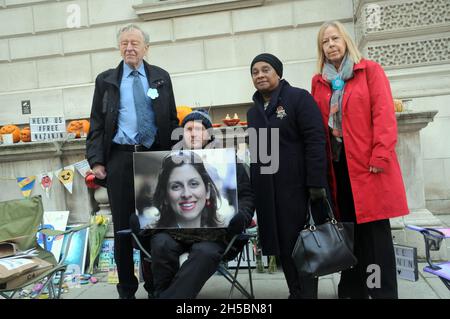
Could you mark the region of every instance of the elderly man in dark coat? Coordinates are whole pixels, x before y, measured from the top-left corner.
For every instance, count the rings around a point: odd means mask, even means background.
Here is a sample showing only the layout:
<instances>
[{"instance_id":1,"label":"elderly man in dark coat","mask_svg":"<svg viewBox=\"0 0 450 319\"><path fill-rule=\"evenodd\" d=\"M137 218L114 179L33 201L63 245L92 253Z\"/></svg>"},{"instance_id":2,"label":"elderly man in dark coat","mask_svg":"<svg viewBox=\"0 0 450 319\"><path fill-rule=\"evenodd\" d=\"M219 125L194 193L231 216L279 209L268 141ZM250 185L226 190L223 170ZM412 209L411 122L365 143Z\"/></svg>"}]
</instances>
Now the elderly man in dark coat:
<instances>
[{"instance_id":1,"label":"elderly man in dark coat","mask_svg":"<svg viewBox=\"0 0 450 319\"><path fill-rule=\"evenodd\" d=\"M256 208L260 238L264 255L279 255L290 293L289 298L317 298L317 279L306 277L299 277L291 256L299 232L306 224L307 201L309 196L313 202L326 196L327 181L325 135L320 112L312 96L305 90L290 86L286 80L281 80L283 68L281 61L273 55L265 53L255 57L251 64L252 79L257 92L253 95L254 106L249 109L247 116L250 138L250 146L252 157L251 180L256 196ZM256 137L256 141L252 141L252 135Z\"/></svg>"},{"instance_id":2,"label":"elderly man in dark coat","mask_svg":"<svg viewBox=\"0 0 450 319\"><path fill-rule=\"evenodd\" d=\"M123 59L115 69L107 70L97 75L90 119L90 129L86 142L86 157L96 178L107 186L115 233L114 244L114 257L117 265L119 281L117 288L120 299L134 299L138 286L138 280L134 274L133 252L131 239L117 234L117 231L129 228L130 215L135 213L133 162L133 153L139 151L154 151L170 149L175 141L171 141L171 133L178 125L174 95L170 76L166 71L143 60L149 49L149 35L136 25L127 25L118 31L118 41L120 52Z\"/></svg>"}]
</instances>

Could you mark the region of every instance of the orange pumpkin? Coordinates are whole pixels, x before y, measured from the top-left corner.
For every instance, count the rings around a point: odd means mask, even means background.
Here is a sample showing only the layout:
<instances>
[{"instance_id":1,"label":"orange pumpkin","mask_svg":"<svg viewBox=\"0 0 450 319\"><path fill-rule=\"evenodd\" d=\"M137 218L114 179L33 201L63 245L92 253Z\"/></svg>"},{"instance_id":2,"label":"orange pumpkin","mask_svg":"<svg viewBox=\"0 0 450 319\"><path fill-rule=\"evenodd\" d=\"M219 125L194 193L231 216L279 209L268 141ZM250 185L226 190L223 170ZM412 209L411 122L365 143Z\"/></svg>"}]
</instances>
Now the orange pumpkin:
<instances>
[{"instance_id":1,"label":"orange pumpkin","mask_svg":"<svg viewBox=\"0 0 450 319\"><path fill-rule=\"evenodd\" d=\"M3 126L0 130L0 134L12 134L13 136L13 142L16 143L20 141L20 130L17 126L10 124L11 125L7 125Z\"/></svg>"},{"instance_id":2,"label":"orange pumpkin","mask_svg":"<svg viewBox=\"0 0 450 319\"><path fill-rule=\"evenodd\" d=\"M401 112L405 109L404 108L402 100L396 99L394 99L394 108L395 112Z\"/></svg>"},{"instance_id":3,"label":"orange pumpkin","mask_svg":"<svg viewBox=\"0 0 450 319\"><path fill-rule=\"evenodd\" d=\"M20 140L23 142L30 142L31 140L31 134L30 127L24 127L20 132Z\"/></svg>"},{"instance_id":4,"label":"orange pumpkin","mask_svg":"<svg viewBox=\"0 0 450 319\"><path fill-rule=\"evenodd\" d=\"M80 138L82 136L80 135L85 135L89 132L90 124L88 120L74 120L68 123L67 132L71 133L75 133L76 138Z\"/></svg>"},{"instance_id":5,"label":"orange pumpkin","mask_svg":"<svg viewBox=\"0 0 450 319\"><path fill-rule=\"evenodd\" d=\"M182 122L186 115L188 115L191 111L192 113L192 108L191 108L187 106L177 106L176 108L177 112L177 116L179 120L179 124L180 126Z\"/></svg>"}]
</instances>

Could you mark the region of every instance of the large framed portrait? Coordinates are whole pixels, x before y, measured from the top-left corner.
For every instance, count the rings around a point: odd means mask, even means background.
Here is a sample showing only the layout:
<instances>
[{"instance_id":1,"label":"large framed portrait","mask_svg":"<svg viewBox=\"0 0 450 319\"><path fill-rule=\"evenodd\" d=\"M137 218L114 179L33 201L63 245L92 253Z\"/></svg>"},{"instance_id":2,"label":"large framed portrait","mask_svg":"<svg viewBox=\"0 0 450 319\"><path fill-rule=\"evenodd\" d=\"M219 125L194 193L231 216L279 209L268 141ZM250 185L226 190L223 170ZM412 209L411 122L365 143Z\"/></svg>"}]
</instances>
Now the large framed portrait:
<instances>
[{"instance_id":1,"label":"large framed portrait","mask_svg":"<svg viewBox=\"0 0 450 319\"><path fill-rule=\"evenodd\" d=\"M145 229L198 228L225 228L238 210L236 168L236 159L234 149L225 148L221 149L183 150L154 152L140 152L134 153L134 173L136 212L139 218L141 228Z\"/></svg>"}]
</instances>

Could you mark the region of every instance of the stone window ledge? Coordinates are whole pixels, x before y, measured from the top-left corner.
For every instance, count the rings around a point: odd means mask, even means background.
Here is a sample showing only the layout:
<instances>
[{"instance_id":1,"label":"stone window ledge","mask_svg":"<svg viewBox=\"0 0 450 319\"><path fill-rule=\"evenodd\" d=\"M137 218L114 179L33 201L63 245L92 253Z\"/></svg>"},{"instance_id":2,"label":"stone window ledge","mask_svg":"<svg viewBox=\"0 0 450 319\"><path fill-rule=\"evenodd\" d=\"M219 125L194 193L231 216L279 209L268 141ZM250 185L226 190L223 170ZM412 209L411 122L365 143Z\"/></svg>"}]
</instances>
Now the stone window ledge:
<instances>
[{"instance_id":1,"label":"stone window ledge","mask_svg":"<svg viewBox=\"0 0 450 319\"><path fill-rule=\"evenodd\" d=\"M164 1L149 3L145 3L133 6L134 9L139 18L145 21L164 19L182 16L200 14L220 11L246 8L251 7L260 6L264 4L265 0L167 0L169 1Z\"/></svg>"}]
</instances>

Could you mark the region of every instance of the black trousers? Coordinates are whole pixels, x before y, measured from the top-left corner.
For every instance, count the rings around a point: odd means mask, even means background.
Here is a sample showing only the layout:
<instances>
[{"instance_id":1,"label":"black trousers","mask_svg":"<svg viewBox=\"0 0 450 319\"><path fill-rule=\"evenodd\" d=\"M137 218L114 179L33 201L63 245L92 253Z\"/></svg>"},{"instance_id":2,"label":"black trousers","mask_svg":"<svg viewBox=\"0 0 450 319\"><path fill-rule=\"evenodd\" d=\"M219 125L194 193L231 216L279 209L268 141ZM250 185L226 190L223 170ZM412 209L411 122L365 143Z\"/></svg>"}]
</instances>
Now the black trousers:
<instances>
[{"instance_id":1,"label":"black trousers","mask_svg":"<svg viewBox=\"0 0 450 319\"><path fill-rule=\"evenodd\" d=\"M167 299L190 299L195 298L208 279L215 273L221 260L221 257L226 248L224 243L208 241L205 241L192 244L185 244L172 238L170 235L164 232L160 232L152 236L151 243L153 282L156 297ZM190 252L188 258L180 267L179 262L179 256L186 252Z\"/></svg>"},{"instance_id":2,"label":"black trousers","mask_svg":"<svg viewBox=\"0 0 450 319\"><path fill-rule=\"evenodd\" d=\"M133 297L138 288L138 281L134 274L133 250L131 238L128 236L118 236L117 231L129 228L130 215L135 212L134 184L133 165L133 152L112 149L110 158L107 164L107 185L109 201L112 213L114 229L114 256L117 267L119 280L117 287L120 298L128 298Z\"/></svg>"},{"instance_id":3,"label":"black trousers","mask_svg":"<svg viewBox=\"0 0 450 319\"><path fill-rule=\"evenodd\" d=\"M354 253L358 260L357 265L353 268L341 272L341 278L338 287L338 294L340 298L349 298L366 299L370 297L374 298L391 299L398 299L398 294L395 257L391 232L390 223L388 219L381 220L360 224L356 224L356 217L353 198L346 159L344 150L342 150L340 161L333 163L337 184L337 197L338 205L341 217L341 221L348 222L355 222ZM379 271L373 269L370 265L374 265ZM380 277L378 286L376 276Z\"/></svg>"},{"instance_id":4,"label":"black trousers","mask_svg":"<svg viewBox=\"0 0 450 319\"><path fill-rule=\"evenodd\" d=\"M289 299L317 299L318 295L318 278L314 278L311 276L299 276L295 265L290 255L279 255L280 259L283 270L289 290Z\"/></svg>"}]
</instances>

